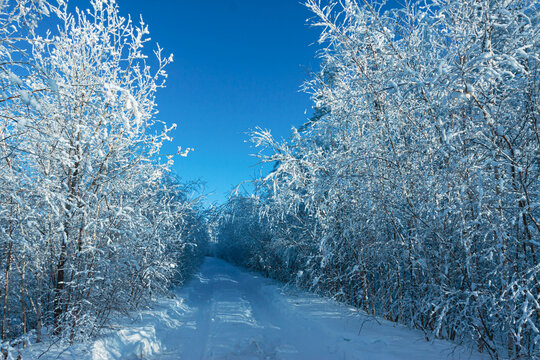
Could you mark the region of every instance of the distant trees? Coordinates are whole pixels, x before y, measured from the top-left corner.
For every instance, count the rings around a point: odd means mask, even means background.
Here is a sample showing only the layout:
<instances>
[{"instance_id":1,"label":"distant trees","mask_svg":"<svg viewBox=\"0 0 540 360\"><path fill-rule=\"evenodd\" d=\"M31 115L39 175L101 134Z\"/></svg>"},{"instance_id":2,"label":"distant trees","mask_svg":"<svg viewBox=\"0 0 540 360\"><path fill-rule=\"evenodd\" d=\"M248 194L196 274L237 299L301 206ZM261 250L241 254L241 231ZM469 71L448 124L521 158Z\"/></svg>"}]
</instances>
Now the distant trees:
<instances>
[{"instance_id":1,"label":"distant trees","mask_svg":"<svg viewBox=\"0 0 540 360\"><path fill-rule=\"evenodd\" d=\"M316 16L313 23L322 29L320 43L326 46L321 54L322 68L305 87L313 94L317 117L293 133L289 142L276 142L267 130L254 132L252 142L266 150L259 155L263 161L277 164L267 177L258 179L254 197L230 199L220 222L221 255L233 259L238 247L245 249L242 264L252 266L280 278L298 282L314 290L358 306L369 313L421 329L437 337L478 343L478 348L494 357L526 358L540 356L540 265L539 256L540 222L539 43L539 7L536 1L523 0L508 2L482 0L415 2L394 8L383 2L346 1L321 3L311 0L306 3ZM240 226L248 231L234 233Z\"/></svg>"},{"instance_id":2,"label":"distant trees","mask_svg":"<svg viewBox=\"0 0 540 360\"><path fill-rule=\"evenodd\" d=\"M149 30L142 21L138 26L118 15L118 8L113 0L94 0L90 10L68 11L66 1L54 6L41 1L0 2L3 41L0 42L2 97L0 105L0 286L3 342L34 329L39 341L42 328L70 340L96 334L114 311L128 311L143 303L154 293L166 290L170 282L187 275L201 258L206 239L204 224L196 201L190 201L184 187L171 177L172 156L163 157L159 151L173 129L156 120L155 92L164 85L166 66L173 57L163 58L160 48L155 52L157 67L148 65L143 48ZM33 31L40 14L50 14L58 19L59 29L41 36Z\"/></svg>"}]
</instances>

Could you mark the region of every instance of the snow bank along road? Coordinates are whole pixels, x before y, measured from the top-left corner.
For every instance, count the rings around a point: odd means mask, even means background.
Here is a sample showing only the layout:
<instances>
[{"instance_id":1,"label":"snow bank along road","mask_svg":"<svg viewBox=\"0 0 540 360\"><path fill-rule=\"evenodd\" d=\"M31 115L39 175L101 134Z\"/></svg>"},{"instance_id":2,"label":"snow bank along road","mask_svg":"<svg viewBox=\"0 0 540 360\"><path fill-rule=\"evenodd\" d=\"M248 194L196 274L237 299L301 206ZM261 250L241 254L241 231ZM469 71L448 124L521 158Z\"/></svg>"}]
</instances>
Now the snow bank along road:
<instances>
[{"instance_id":1,"label":"snow bank along road","mask_svg":"<svg viewBox=\"0 0 540 360\"><path fill-rule=\"evenodd\" d=\"M426 342L423 333L381 320L376 320L351 308L317 296L292 289L284 289L283 285L240 269L216 258L206 258L199 274L185 286L177 291L178 299L166 299L161 301L156 308L138 314L136 319L119 324L114 331L83 350L77 349L63 350L59 358L68 359L160 359L164 360L181 359L193 360L206 359L293 359L306 360L357 359L361 360L388 359L432 360L437 359L478 359L487 358L445 341ZM41 359L57 358L58 352L51 351Z\"/></svg>"}]
</instances>

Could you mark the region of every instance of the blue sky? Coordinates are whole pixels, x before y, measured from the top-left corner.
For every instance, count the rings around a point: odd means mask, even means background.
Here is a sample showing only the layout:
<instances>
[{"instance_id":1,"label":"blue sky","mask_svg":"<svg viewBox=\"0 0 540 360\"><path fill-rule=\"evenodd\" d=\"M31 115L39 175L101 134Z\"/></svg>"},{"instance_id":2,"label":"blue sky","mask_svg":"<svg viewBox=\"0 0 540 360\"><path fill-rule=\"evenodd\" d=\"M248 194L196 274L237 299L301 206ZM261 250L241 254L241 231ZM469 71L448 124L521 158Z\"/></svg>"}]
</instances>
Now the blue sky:
<instances>
[{"instance_id":1,"label":"blue sky","mask_svg":"<svg viewBox=\"0 0 540 360\"><path fill-rule=\"evenodd\" d=\"M316 58L318 30L308 26L305 21L312 14L297 0L214 0L204 1L182 0L118 0L121 13L137 18L140 13L149 27L152 43L158 42L166 53L173 52L176 60L167 70L169 75L167 88L158 93L159 119L178 124L170 150L178 146L196 148L188 157L176 159L175 171L184 180L204 180L209 202L223 202L234 185L251 178L260 171L255 165L258 161L250 155L256 151L248 145L246 132L256 127L269 128L276 137L287 137L292 126L300 126L311 114L311 103L309 96L299 91L301 84L309 77L308 73L311 68L316 69ZM83 7L86 1L78 0L76 4Z\"/></svg>"}]
</instances>

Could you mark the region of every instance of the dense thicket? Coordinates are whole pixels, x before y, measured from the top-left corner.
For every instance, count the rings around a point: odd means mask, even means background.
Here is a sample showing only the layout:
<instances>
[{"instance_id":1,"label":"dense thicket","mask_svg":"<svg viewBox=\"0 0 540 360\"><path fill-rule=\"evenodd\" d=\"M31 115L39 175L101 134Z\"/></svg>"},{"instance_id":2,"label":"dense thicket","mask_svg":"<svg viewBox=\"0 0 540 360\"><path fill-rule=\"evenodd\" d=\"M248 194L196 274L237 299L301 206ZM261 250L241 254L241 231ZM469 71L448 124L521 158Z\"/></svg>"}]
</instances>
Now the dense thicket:
<instances>
[{"instance_id":1,"label":"dense thicket","mask_svg":"<svg viewBox=\"0 0 540 360\"><path fill-rule=\"evenodd\" d=\"M96 334L112 313L129 311L145 303L154 293L166 291L171 281L182 281L201 258L207 236L198 203L189 199L188 189L169 174L173 156L160 156L160 149L171 129L156 120L155 92L164 85L165 67L173 58L162 58L161 49L156 50L156 66L148 65L143 48L148 31L144 22L137 26L128 19L120 17L114 0L92 0L90 10L70 12L65 1L54 6L43 1L22 1L0 0L0 306L2 343L35 330L39 342L43 329L69 340ZM43 15L51 16L50 22L58 25L58 29L38 37L35 26Z\"/></svg>"},{"instance_id":2,"label":"dense thicket","mask_svg":"<svg viewBox=\"0 0 540 360\"><path fill-rule=\"evenodd\" d=\"M371 1L329 1L324 4L309 0L307 4L315 14L314 24L322 29L322 69L306 86L315 101L316 116L284 142L275 141L267 130L253 133L252 141L263 148L260 158L275 165L267 177L258 179L254 196L234 196L225 207L218 226L221 256L358 306L369 313L418 328L437 337L477 343L479 349L495 357L527 358L540 356L540 214L539 49L540 11L538 2L530 0L454 0L418 1L397 7Z\"/></svg>"}]
</instances>

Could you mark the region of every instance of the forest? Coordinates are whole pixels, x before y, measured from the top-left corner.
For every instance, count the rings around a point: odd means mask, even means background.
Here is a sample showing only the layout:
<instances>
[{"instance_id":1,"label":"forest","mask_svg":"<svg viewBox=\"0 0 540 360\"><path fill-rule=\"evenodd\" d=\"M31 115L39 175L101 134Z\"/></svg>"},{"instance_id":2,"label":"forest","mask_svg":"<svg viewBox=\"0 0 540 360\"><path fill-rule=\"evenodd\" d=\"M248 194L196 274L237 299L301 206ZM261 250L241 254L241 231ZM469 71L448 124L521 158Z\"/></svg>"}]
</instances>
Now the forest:
<instances>
[{"instance_id":1,"label":"forest","mask_svg":"<svg viewBox=\"0 0 540 360\"><path fill-rule=\"evenodd\" d=\"M163 150L176 126L159 118L156 93L166 86L167 67L174 59L159 47L148 51L149 32L147 24L120 16L115 0L92 0L89 8L73 11L65 0L0 0L0 276L1 356L9 357L6 349L53 337L70 344L98 337L116 315L141 311L156 297L165 296L195 273L208 254L281 281L355 307L368 315L421 330L427 340L443 339L470 346L494 359L540 358L540 6L536 0L446 0L393 2L381 0L305 0L312 17L308 22L319 30L317 55L321 65L301 87L312 98L314 114L285 139L275 138L269 129L257 128L248 135L265 175L249 179L253 191L234 190L224 204L208 206L198 195L198 185L181 181L172 169L175 156L187 156L189 148L170 155ZM43 32L42 23L56 24Z\"/></svg>"}]
</instances>

